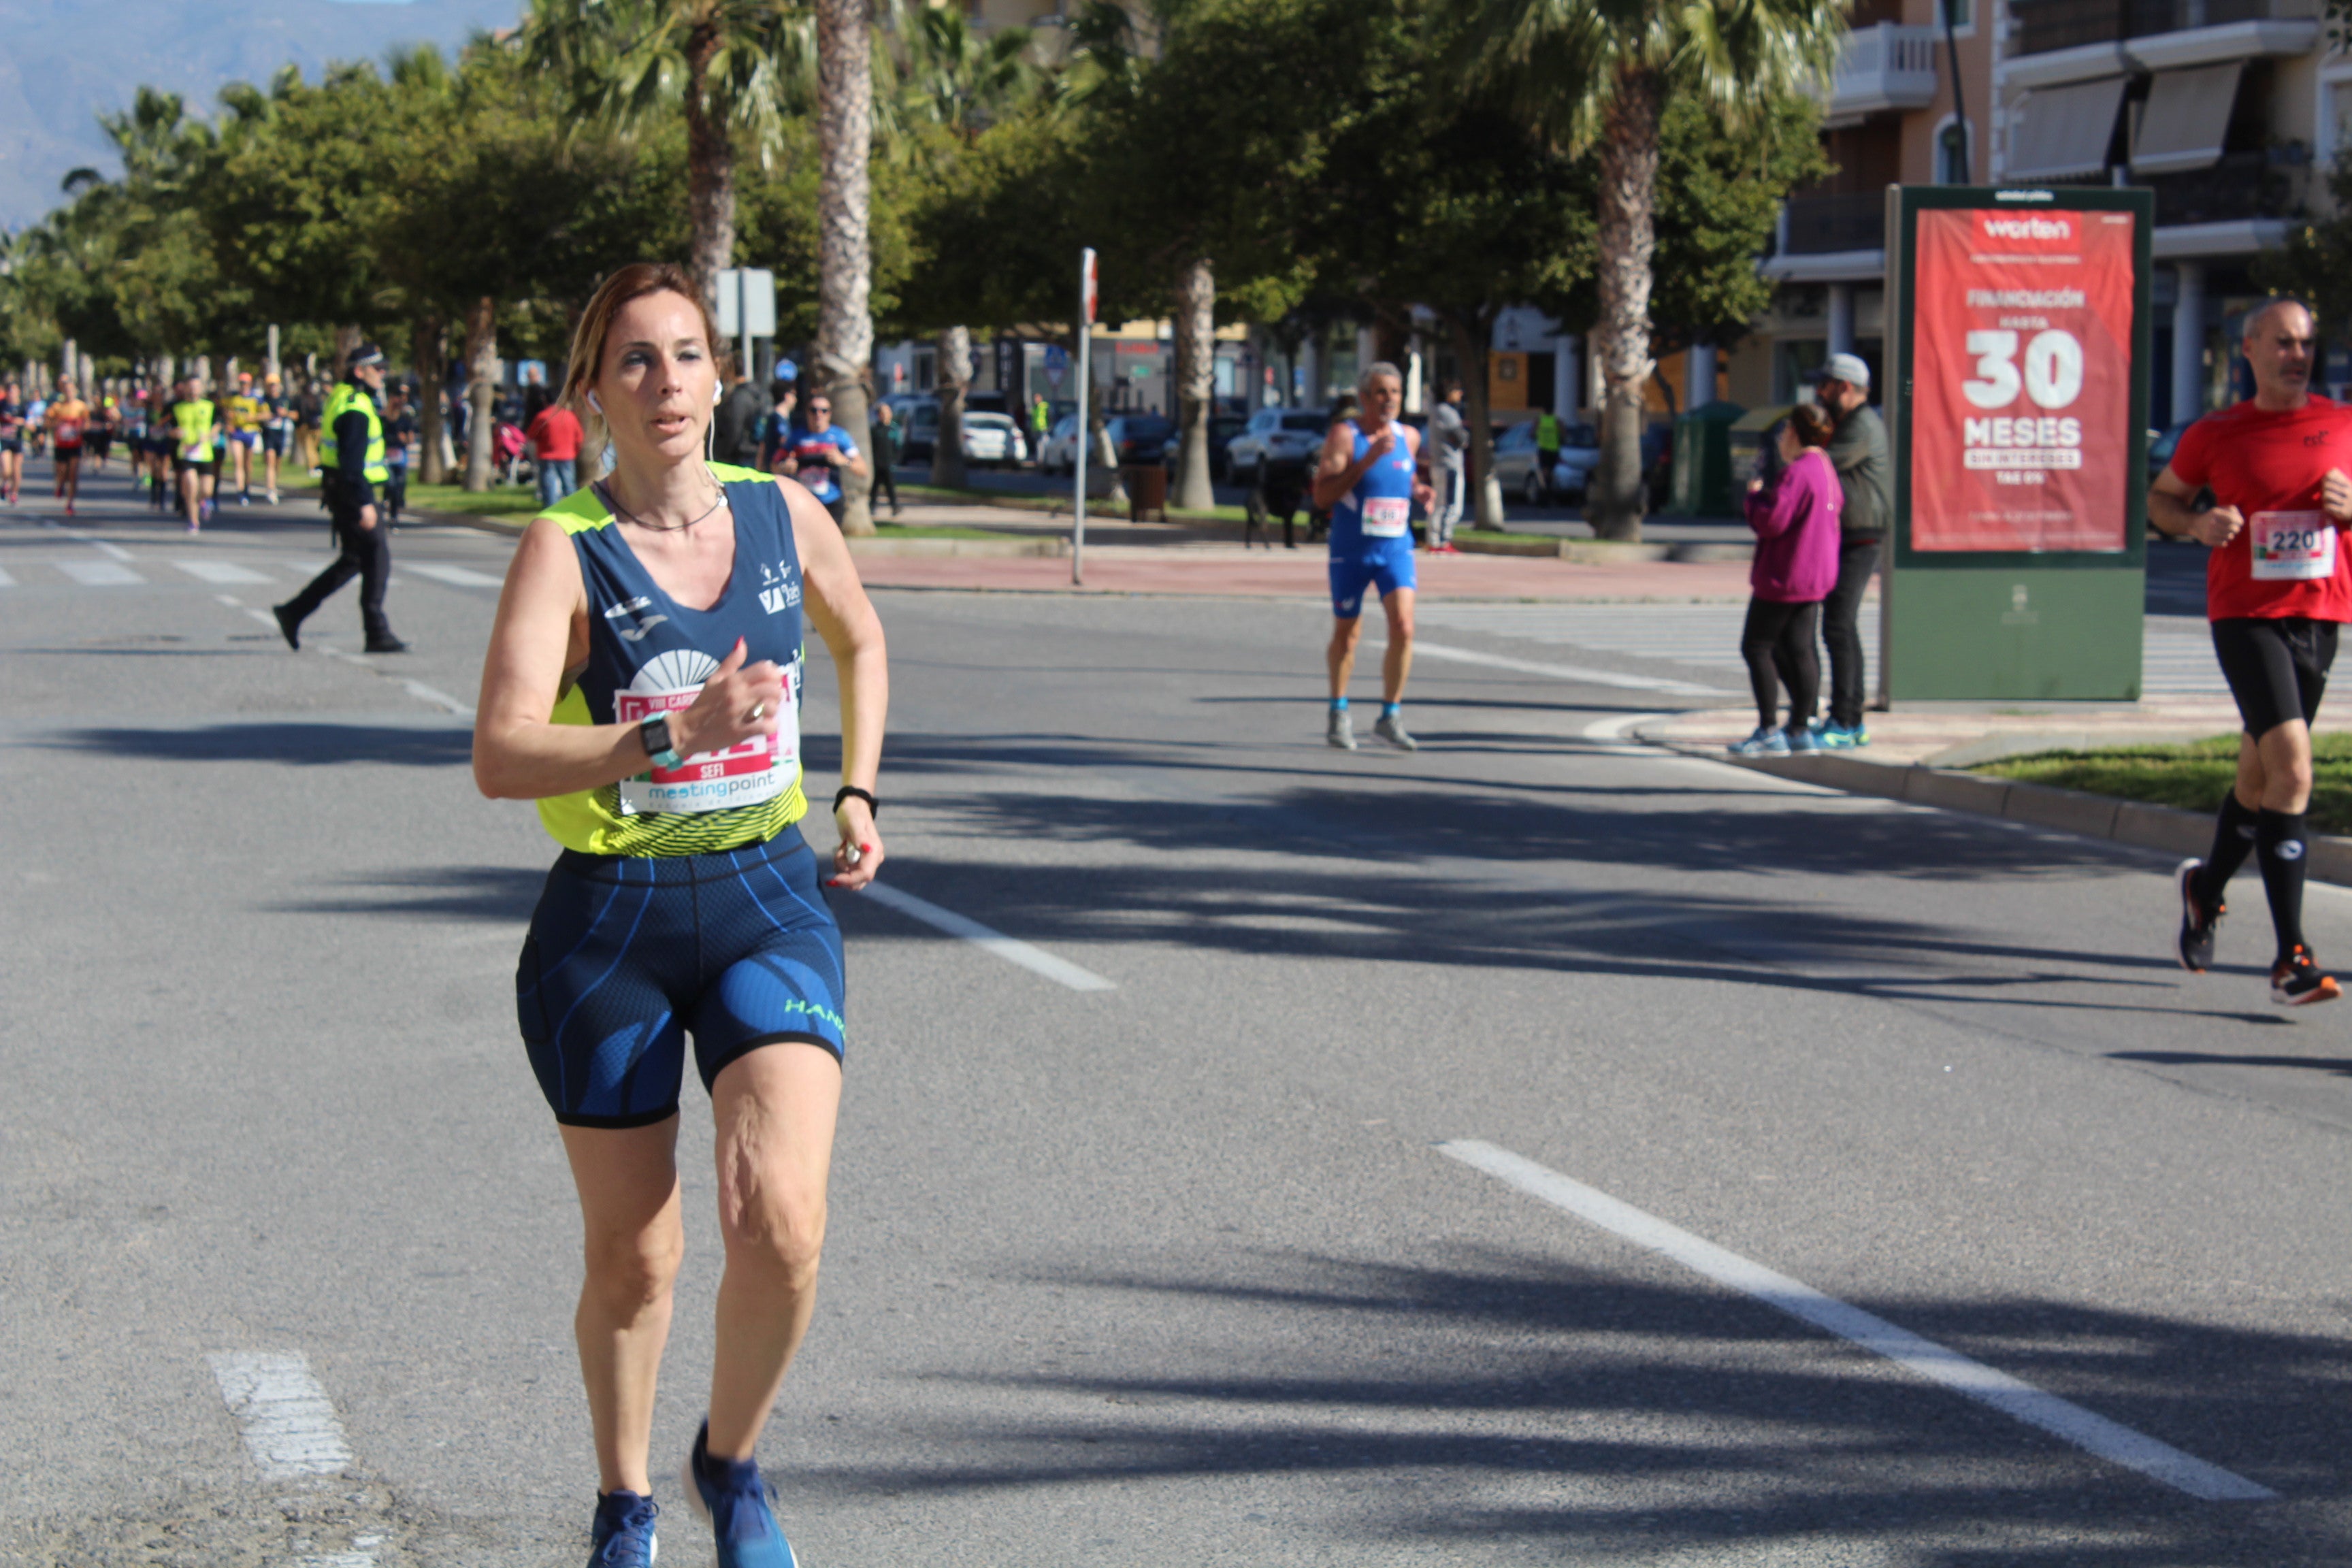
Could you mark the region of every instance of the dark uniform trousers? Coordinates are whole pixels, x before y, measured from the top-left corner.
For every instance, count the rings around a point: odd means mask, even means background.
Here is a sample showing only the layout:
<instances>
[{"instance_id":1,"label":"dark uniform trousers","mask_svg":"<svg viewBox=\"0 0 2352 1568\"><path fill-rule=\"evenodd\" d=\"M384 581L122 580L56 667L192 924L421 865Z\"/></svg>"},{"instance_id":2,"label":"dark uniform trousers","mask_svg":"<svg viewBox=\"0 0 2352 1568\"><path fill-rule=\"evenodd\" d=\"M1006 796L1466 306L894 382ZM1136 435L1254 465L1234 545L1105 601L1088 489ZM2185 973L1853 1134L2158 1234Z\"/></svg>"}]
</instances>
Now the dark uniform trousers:
<instances>
[{"instance_id":1,"label":"dark uniform trousers","mask_svg":"<svg viewBox=\"0 0 2352 1568\"><path fill-rule=\"evenodd\" d=\"M333 527L341 552L284 607L298 623L314 612L324 601L357 575L362 581L361 611L366 640L373 644L395 640L384 607L390 571L389 529L379 508L379 521L373 530L360 527L356 511L347 512L339 505L333 510Z\"/></svg>"}]
</instances>

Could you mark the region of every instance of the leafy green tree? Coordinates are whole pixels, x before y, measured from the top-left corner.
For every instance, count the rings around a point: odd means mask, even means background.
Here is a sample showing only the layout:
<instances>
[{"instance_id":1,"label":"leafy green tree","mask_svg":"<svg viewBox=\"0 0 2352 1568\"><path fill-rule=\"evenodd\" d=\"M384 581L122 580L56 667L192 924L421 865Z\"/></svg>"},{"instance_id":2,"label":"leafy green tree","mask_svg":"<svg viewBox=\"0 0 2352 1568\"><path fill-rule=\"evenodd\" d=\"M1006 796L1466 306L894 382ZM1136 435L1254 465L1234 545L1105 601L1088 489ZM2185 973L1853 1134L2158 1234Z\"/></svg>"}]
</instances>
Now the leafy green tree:
<instances>
[{"instance_id":1,"label":"leafy green tree","mask_svg":"<svg viewBox=\"0 0 2352 1568\"><path fill-rule=\"evenodd\" d=\"M1639 539L1644 497L1639 449L1644 383L1652 374L1651 315L1659 173L1664 114L1677 97L1697 100L1727 125L1747 124L1761 106L1803 92L1827 79L1843 37L1849 0L1475 0L1475 59L1479 76L1502 89L1522 123L1566 149L1598 151L1597 236L1598 337L1603 374L1602 447L1588 515L1602 538Z\"/></svg>"},{"instance_id":2,"label":"leafy green tree","mask_svg":"<svg viewBox=\"0 0 2352 1568\"><path fill-rule=\"evenodd\" d=\"M2291 232L2284 247L2263 254L2255 269L2255 282L2274 291L2296 295L2310 303L2325 338L2343 342L2352 328L2352 267L2347 267L2346 258L2352 253L2352 142L2339 149L2328 182L2334 203L2333 216L2299 223ZM2338 14L2352 26L2352 0L2344 0Z\"/></svg>"}]
</instances>

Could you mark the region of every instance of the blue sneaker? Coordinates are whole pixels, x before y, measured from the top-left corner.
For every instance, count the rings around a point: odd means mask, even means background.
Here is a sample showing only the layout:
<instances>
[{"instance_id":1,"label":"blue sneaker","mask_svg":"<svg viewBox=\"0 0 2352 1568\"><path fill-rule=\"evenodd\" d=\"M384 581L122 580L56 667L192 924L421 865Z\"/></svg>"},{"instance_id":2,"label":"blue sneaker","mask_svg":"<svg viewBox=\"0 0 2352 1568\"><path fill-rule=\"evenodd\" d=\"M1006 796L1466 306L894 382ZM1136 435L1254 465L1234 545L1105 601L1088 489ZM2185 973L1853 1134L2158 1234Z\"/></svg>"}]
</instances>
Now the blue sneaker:
<instances>
[{"instance_id":1,"label":"blue sneaker","mask_svg":"<svg viewBox=\"0 0 2352 1568\"><path fill-rule=\"evenodd\" d=\"M1807 754L1818 752L1823 749L1821 740L1810 725L1790 725L1784 732L1788 750L1791 754Z\"/></svg>"},{"instance_id":2,"label":"blue sneaker","mask_svg":"<svg viewBox=\"0 0 2352 1568\"><path fill-rule=\"evenodd\" d=\"M588 1568L652 1568L656 1553L656 1523L658 1509L651 1499L625 1489L600 1495L592 1529L592 1552Z\"/></svg>"},{"instance_id":3,"label":"blue sneaker","mask_svg":"<svg viewBox=\"0 0 2352 1568\"><path fill-rule=\"evenodd\" d=\"M713 1460L707 1453L707 1421L695 1443L683 1473L688 1505L696 1517L711 1525L716 1540L718 1568L797 1568L797 1560L775 1520L755 1460Z\"/></svg>"},{"instance_id":4,"label":"blue sneaker","mask_svg":"<svg viewBox=\"0 0 2352 1568\"><path fill-rule=\"evenodd\" d=\"M1790 748L1788 737L1781 729L1771 726L1761 726L1748 738L1728 747L1729 753L1738 756L1782 756L1788 754Z\"/></svg>"},{"instance_id":5,"label":"blue sneaker","mask_svg":"<svg viewBox=\"0 0 2352 1568\"><path fill-rule=\"evenodd\" d=\"M1859 724L1851 728L1832 723L1824 723L1818 731L1818 740L1824 749L1849 749L1865 746L1870 742L1866 730Z\"/></svg>"}]
</instances>

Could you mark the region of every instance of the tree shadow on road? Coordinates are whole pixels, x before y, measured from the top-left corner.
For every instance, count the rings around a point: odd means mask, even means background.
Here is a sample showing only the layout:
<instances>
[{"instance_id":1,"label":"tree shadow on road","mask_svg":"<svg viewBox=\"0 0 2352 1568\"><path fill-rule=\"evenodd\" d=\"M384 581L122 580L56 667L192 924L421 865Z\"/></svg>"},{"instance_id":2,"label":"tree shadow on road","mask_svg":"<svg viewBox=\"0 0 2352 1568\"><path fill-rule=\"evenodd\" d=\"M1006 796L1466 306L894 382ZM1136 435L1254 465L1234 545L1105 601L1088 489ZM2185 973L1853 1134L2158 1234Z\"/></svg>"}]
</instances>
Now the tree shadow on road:
<instances>
[{"instance_id":1,"label":"tree shadow on road","mask_svg":"<svg viewBox=\"0 0 2352 1568\"><path fill-rule=\"evenodd\" d=\"M820 1471L812 1483L839 1490L948 1493L1125 1483L1147 1479L1297 1478L1299 1516L1381 1539L1489 1546L1513 1539L1584 1562L1643 1562L1709 1547L1755 1554L1723 1561L2051 1565L2313 1564L2352 1562L2352 1533L2335 1458L2352 1443L2352 1411L2339 1394L2352 1364L2345 1342L2026 1298L1857 1302L1906 1328L2280 1492L2279 1502L2220 1504L2193 1500L1894 1368L1760 1305L1705 1286L1637 1279L1526 1254L1464 1247L1454 1268L1402 1267L1291 1252L1218 1255L1190 1270L1161 1257L1138 1268L1059 1268L1022 1281L1104 1294L1127 1351L1089 1333L1089 1365L1128 1361L1124 1371L981 1375L943 1367L929 1380L1012 1395L1001 1419L943 1417L913 1430L924 1459ZM1337 1478L1372 1479L1372 1487L1319 1486Z\"/></svg>"},{"instance_id":2,"label":"tree shadow on road","mask_svg":"<svg viewBox=\"0 0 2352 1568\"><path fill-rule=\"evenodd\" d=\"M411 723L279 721L147 727L110 726L70 731L38 742L50 747L149 761L186 762L273 763L306 766L370 763L423 767L463 766L471 761L472 729L455 721L423 721Z\"/></svg>"},{"instance_id":3,"label":"tree shadow on road","mask_svg":"<svg viewBox=\"0 0 2352 1568\"><path fill-rule=\"evenodd\" d=\"M534 911L547 876L547 869L478 865L427 868L346 878L334 884L351 891L277 904L271 907L284 912L466 920L496 922L520 930Z\"/></svg>"}]
</instances>

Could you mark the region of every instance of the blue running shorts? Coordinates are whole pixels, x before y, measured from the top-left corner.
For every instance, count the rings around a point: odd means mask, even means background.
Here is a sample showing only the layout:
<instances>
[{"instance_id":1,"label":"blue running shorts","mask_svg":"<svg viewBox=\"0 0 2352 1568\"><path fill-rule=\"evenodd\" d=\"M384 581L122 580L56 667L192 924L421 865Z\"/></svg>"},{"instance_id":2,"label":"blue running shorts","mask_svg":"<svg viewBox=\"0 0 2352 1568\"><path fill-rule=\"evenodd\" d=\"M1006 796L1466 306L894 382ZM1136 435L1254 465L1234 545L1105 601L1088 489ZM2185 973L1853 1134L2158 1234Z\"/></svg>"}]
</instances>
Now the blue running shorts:
<instances>
[{"instance_id":1,"label":"blue running shorts","mask_svg":"<svg viewBox=\"0 0 2352 1568\"><path fill-rule=\"evenodd\" d=\"M625 1129L658 1122L678 1110L688 1032L706 1090L728 1064L759 1047L790 1040L817 1045L840 1058L845 1046L843 946L839 928L819 889L818 858L795 826L763 844L701 855L665 857L597 856L565 850L549 873L516 973L519 1023L532 1067L560 1124Z\"/></svg>"},{"instance_id":2,"label":"blue running shorts","mask_svg":"<svg viewBox=\"0 0 2352 1568\"><path fill-rule=\"evenodd\" d=\"M1338 619L1355 619L1360 616L1366 589L1376 584L1382 598L1401 589L1415 589L1418 582L1410 535L1391 540L1368 541L1345 554L1335 551L1328 564L1333 615Z\"/></svg>"}]
</instances>

